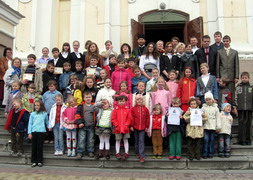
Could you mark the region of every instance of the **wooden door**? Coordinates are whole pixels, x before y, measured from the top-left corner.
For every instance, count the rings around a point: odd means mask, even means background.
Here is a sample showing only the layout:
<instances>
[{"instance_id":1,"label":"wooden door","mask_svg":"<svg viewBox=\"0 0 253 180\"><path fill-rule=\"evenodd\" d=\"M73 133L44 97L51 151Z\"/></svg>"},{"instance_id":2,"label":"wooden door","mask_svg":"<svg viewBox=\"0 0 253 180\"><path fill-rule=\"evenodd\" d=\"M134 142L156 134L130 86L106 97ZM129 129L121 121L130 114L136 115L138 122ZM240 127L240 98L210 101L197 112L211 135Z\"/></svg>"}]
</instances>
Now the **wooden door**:
<instances>
[{"instance_id":1,"label":"wooden door","mask_svg":"<svg viewBox=\"0 0 253 180\"><path fill-rule=\"evenodd\" d=\"M137 42L139 33L140 34L144 34L144 26L140 23L136 21L133 19L131 19L132 36L132 48L136 48L138 46Z\"/></svg>"},{"instance_id":2,"label":"wooden door","mask_svg":"<svg viewBox=\"0 0 253 180\"><path fill-rule=\"evenodd\" d=\"M186 22L184 29L184 41L186 44L190 43L190 37L192 37L193 36L197 38L198 42L198 47L202 47L202 43L203 29L203 17L199 17L197 18L192 20L188 22Z\"/></svg>"}]
</instances>

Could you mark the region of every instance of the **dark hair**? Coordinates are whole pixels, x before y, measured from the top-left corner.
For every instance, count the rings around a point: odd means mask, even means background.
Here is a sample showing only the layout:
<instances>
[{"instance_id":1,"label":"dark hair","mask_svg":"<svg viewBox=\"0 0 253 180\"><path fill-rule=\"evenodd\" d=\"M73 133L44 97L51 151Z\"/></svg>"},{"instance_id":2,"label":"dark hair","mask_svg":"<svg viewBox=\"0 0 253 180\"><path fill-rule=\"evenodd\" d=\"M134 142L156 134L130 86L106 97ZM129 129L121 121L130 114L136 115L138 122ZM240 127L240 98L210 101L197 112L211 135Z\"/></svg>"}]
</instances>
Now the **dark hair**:
<instances>
[{"instance_id":1,"label":"dark hair","mask_svg":"<svg viewBox=\"0 0 253 180\"><path fill-rule=\"evenodd\" d=\"M223 37L223 40L226 39L228 39L230 42L231 40L230 36L226 35Z\"/></svg>"},{"instance_id":2,"label":"dark hair","mask_svg":"<svg viewBox=\"0 0 253 180\"><path fill-rule=\"evenodd\" d=\"M67 65L71 67L71 63L67 61L63 63L63 66L66 66Z\"/></svg>"},{"instance_id":3,"label":"dark hair","mask_svg":"<svg viewBox=\"0 0 253 180\"><path fill-rule=\"evenodd\" d=\"M226 85L231 81L227 78L222 77L220 80L222 81L222 83L226 84Z\"/></svg>"},{"instance_id":4,"label":"dark hair","mask_svg":"<svg viewBox=\"0 0 253 180\"><path fill-rule=\"evenodd\" d=\"M66 43L63 43L62 48L62 52L64 52L64 46L68 46L69 47L68 52L69 54L70 52L70 44L68 42L64 42Z\"/></svg>"},{"instance_id":5,"label":"dark hair","mask_svg":"<svg viewBox=\"0 0 253 180\"><path fill-rule=\"evenodd\" d=\"M84 91L87 87L87 85L86 84L88 79L91 79L93 82L93 87L97 86L96 85L96 82L94 78L90 76L86 76L85 78L84 76L83 83L82 91Z\"/></svg>"},{"instance_id":6,"label":"dark hair","mask_svg":"<svg viewBox=\"0 0 253 180\"><path fill-rule=\"evenodd\" d=\"M146 57L147 60L149 56L149 54L148 49L150 45L153 45L153 50L152 54L154 59L158 59L160 55L160 53L158 51L156 46L154 42L150 42L147 46Z\"/></svg>"},{"instance_id":7,"label":"dark hair","mask_svg":"<svg viewBox=\"0 0 253 180\"><path fill-rule=\"evenodd\" d=\"M204 35L202 38L202 40L205 39L210 39L210 36L208 35Z\"/></svg>"},{"instance_id":8,"label":"dark hair","mask_svg":"<svg viewBox=\"0 0 253 180\"><path fill-rule=\"evenodd\" d=\"M120 101L123 100L127 101L128 100L127 96L121 95L116 97L116 101Z\"/></svg>"},{"instance_id":9,"label":"dark hair","mask_svg":"<svg viewBox=\"0 0 253 180\"><path fill-rule=\"evenodd\" d=\"M136 63L136 59L132 57L130 57L127 61L128 63L131 62L131 61Z\"/></svg>"},{"instance_id":10,"label":"dark hair","mask_svg":"<svg viewBox=\"0 0 253 180\"><path fill-rule=\"evenodd\" d=\"M32 84L29 84L28 88L34 89L35 91L36 87L34 83L30 83Z\"/></svg>"},{"instance_id":11,"label":"dark hair","mask_svg":"<svg viewBox=\"0 0 253 180\"><path fill-rule=\"evenodd\" d=\"M41 100L35 100L34 105L35 105L35 103L39 103L40 104L40 108L39 111L36 113L45 112L46 110L45 107L43 103ZM35 111L35 108L34 108L34 111ZM35 106L34 107L35 107Z\"/></svg>"},{"instance_id":12,"label":"dark hair","mask_svg":"<svg viewBox=\"0 0 253 180\"><path fill-rule=\"evenodd\" d=\"M90 59L94 59L98 60L98 56L96 55L91 55L89 59L92 60Z\"/></svg>"},{"instance_id":13,"label":"dark hair","mask_svg":"<svg viewBox=\"0 0 253 180\"><path fill-rule=\"evenodd\" d=\"M52 53L56 52L55 51L59 52L59 49L56 47L55 46L52 50Z\"/></svg>"},{"instance_id":14,"label":"dark hair","mask_svg":"<svg viewBox=\"0 0 253 180\"><path fill-rule=\"evenodd\" d=\"M29 54L27 57L27 59L30 58L34 59L35 60L36 60L36 56L33 54Z\"/></svg>"},{"instance_id":15,"label":"dark hair","mask_svg":"<svg viewBox=\"0 0 253 180\"><path fill-rule=\"evenodd\" d=\"M220 31L216 31L214 34L214 37L216 35L220 35L222 38L222 33Z\"/></svg>"},{"instance_id":16,"label":"dark hair","mask_svg":"<svg viewBox=\"0 0 253 180\"><path fill-rule=\"evenodd\" d=\"M85 47L89 44L93 42L91 40L87 40L85 43Z\"/></svg>"},{"instance_id":17,"label":"dark hair","mask_svg":"<svg viewBox=\"0 0 253 180\"><path fill-rule=\"evenodd\" d=\"M58 86L56 81L54 80L49 80L47 84L48 87L52 85L54 85L56 88L56 90Z\"/></svg>"},{"instance_id":18,"label":"dark hair","mask_svg":"<svg viewBox=\"0 0 253 180\"><path fill-rule=\"evenodd\" d=\"M189 77L194 78L194 75L193 70L190 66L186 66L188 67L185 67L183 73L183 77L185 77L185 72L187 69L191 70L191 76Z\"/></svg>"},{"instance_id":19,"label":"dark hair","mask_svg":"<svg viewBox=\"0 0 253 180\"><path fill-rule=\"evenodd\" d=\"M167 47L170 43L171 46L173 46L171 41L170 41L166 43L165 46L165 54L166 54L170 53L167 51ZM173 54L173 52L174 54L173 49L171 53Z\"/></svg>"},{"instance_id":20,"label":"dark hair","mask_svg":"<svg viewBox=\"0 0 253 180\"><path fill-rule=\"evenodd\" d=\"M75 62L75 65L79 65L83 66L83 62L79 60Z\"/></svg>"},{"instance_id":21,"label":"dark hair","mask_svg":"<svg viewBox=\"0 0 253 180\"><path fill-rule=\"evenodd\" d=\"M137 65L136 64L133 68L133 72L134 71L137 69L141 71L140 67Z\"/></svg>"},{"instance_id":22,"label":"dark hair","mask_svg":"<svg viewBox=\"0 0 253 180\"><path fill-rule=\"evenodd\" d=\"M198 106L198 102L196 98L195 97L191 97L189 100L188 104L190 107L191 102L194 102L195 101Z\"/></svg>"},{"instance_id":23,"label":"dark hair","mask_svg":"<svg viewBox=\"0 0 253 180\"><path fill-rule=\"evenodd\" d=\"M50 67L55 67L54 64L55 63L48 63L47 62L46 69Z\"/></svg>"},{"instance_id":24,"label":"dark hair","mask_svg":"<svg viewBox=\"0 0 253 180\"><path fill-rule=\"evenodd\" d=\"M113 54L110 54L109 57L109 61L110 59L115 57L115 58L117 57Z\"/></svg>"},{"instance_id":25,"label":"dark hair","mask_svg":"<svg viewBox=\"0 0 253 180\"><path fill-rule=\"evenodd\" d=\"M81 89L83 89L83 85L81 81L76 81L75 85L75 89L83 90Z\"/></svg>"},{"instance_id":26,"label":"dark hair","mask_svg":"<svg viewBox=\"0 0 253 180\"><path fill-rule=\"evenodd\" d=\"M125 63L125 59L123 58L118 58L117 60L117 64L122 63L122 62Z\"/></svg>"},{"instance_id":27,"label":"dark hair","mask_svg":"<svg viewBox=\"0 0 253 180\"><path fill-rule=\"evenodd\" d=\"M112 41L111 40L107 40L106 42L105 40L105 45L108 43L112 44Z\"/></svg>"},{"instance_id":28,"label":"dark hair","mask_svg":"<svg viewBox=\"0 0 253 180\"><path fill-rule=\"evenodd\" d=\"M93 54L98 55L99 54L99 50L97 44L93 42L91 42L88 47L87 51L88 57ZM95 45L96 49L96 51L94 53L90 52L90 47L93 45Z\"/></svg>"},{"instance_id":29,"label":"dark hair","mask_svg":"<svg viewBox=\"0 0 253 180\"><path fill-rule=\"evenodd\" d=\"M127 87L128 88L128 85L127 81L121 81L119 85L119 90L122 84L125 84ZM126 92L127 94L131 94L132 93L128 90ZM120 91L119 91L115 93L118 95L120 95Z\"/></svg>"},{"instance_id":30,"label":"dark hair","mask_svg":"<svg viewBox=\"0 0 253 180\"><path fill-rule=\"evenodd\" d=\"M243 75L244 76L248 76L246 77L250 78L250 76L249 72L242 72L241 75L241 79Z\"/></svg>"},{"instance_id":31,"label":"dark hair","mask_svg":"<svg viewBox=\"0 0 253 180\"><path fill-rule=\"evenodd\" d=\"M5 48L3 52L3 56L6 57L7 51L12 51L12 48L8 47L6 48Z\"/></svg>"},{"instance_id":32,"label":"dark hair","mask_svg":"<svg viewBox=\"0 0 253 180\"><path fill-rule=\"evenodd\" d=\"M124 46L127 46L129 50L130 51L128 51L130 55L131 53L131 48L129 44L125 43L124 42L121 46L121 54L124 54L123 49Z\"/></svg>"},{"instance_id":33,"label":"dark hair","mask_svg":"<svg viewBox=\"0 0 253 180\"><path fill-rule=\"evenodd\" d=\"M92 98L92 92L88 91L84 91L86 92L83 92L83 97L90 95Z\"/></svg>"},{"instance_id":34,"label":"dark hair","mask_svg":"<svg viewBox=\"0 0 253 180\"><path fill-rule=\"evenodd\" d=\"M171 41L176 40L179 42L180 42L179 38L175 36L171 38Z\"/></svg>"}]
</instances>

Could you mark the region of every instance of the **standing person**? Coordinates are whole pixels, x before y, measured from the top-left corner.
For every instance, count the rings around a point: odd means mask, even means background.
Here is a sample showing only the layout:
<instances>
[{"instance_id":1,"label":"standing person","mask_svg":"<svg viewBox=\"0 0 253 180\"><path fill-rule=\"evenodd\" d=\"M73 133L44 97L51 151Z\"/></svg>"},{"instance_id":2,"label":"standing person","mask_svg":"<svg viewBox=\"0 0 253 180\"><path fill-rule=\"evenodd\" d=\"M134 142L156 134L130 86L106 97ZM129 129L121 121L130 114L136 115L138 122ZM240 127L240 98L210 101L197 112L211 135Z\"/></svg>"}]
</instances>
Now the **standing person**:
<instances>
[{"instance_id":1,"label":"standing person","mask_svg":"<svg viewBox=\"0 0 253 180\"><path fill-rule=\"evenodd\" d=\"M108 73L108 77L111 77L112 73L118 68L117 65L116 56L112 54L112 55L109 56L109 64L105 66L104 67L104 68L107 72Z\"/></svg>"},{"instance_id":2,"label":"standing person","mask_svg":"<svg viewBox=\"0 0 253 180\"><path fill-rule=\"evenodd\" d=\"M136 104L132 109L131 107L132 118L131 131L135 132L134 133L135 139L135 149L137 158L138 158L141 163L145 162L145 131L147 131L149 127L150 120L150 116L149 111L143 104L143 96L139 94L135 98Z\"/></svg>"},{"instance_id":3,"label":"standing person","mask_svg":"<svg viewBox=\"0 0 253 180\"><path fill-rule=\"evenodd\" d=\"M214 33L214 38L215 42L212 46L211 44L211 48L215 51L217 51L223 48L224 46L224 44L222 42L222 33L218 31Z\"/></svg>"},{"instance_id":4,"label":"standing person","mask_svg":"<svg viewBox=\"0 0 253 180\"><path fill-rule=\"evenodd\" d=\"M62 48L62 50L59 54L59 61L60 59L63 63L66 62L70 62L70 44L68 42L64 42L66 43L63 43Z\"/></svg>"},{"instance_id":5,"label":"standing person","mask_svg":"<svg viewBox=\"0 0 253 180\"><path fill-rule=\"evenodd\" d=\"M89 45L93 42L91 40L87 40L85 43L85 48L84 46L85 50L83 53L84 58L85 57L87 53L87 52Z\"/></svg>"},{"instance_id":6,"label":"standing person","mask_svg":"<svg viewBox=\"0 0 253 180\"><path fill-rule=\"evenodd\" d=\"M4 99L2 104L5 105L7 105L8 100L8 96L11 90L11 86L14 81L20 81L21 71L21 59L17 58L14 58L12 62L12 66L8 68L3 78L5 84L4 87Z\"/></svg>"},{"instance_id":7,"label":"standing person","mask_svg":"<svg viewBox=\"0 0 253 180\"><path fill-rule=\"evenodd\" d=\"M198 41L196 37L194 37L194 36L190 38L190 42L192 49L193 54L195 54L195 52L200 48L196 45L198 45Z\"/></svg>"},{"instance_id":8,"label":"standing person","mask_svg":"<svg viewBox=\"0 0 253 180\"><path fill-rule=\"evenodd\" d=\"M43 47L45 48L42 48L42 54L41 58L39 58L37 63L40 64L47 64L49 60L50 62L51 58L49 56L49 49L47 47Z\"/></svg>"},{"instance_id":9,"label":"standing person","mask_svg":"<svg viewBox=\"0 0 253 180\"><path fill-rule=\"evenodd\" d=\"M173 47L173 52L176 53L176 47L180 42L179 38L175 36L171 38L171 40Z\"/></svg>"},{"instance_id":10,"label":"standing person","mask_svg":"<svg viewBox=\"0 0 253 180\"><path fill-rule=\"evenodd\" d=\"M220 49L217 54L216 76L218 81L221 79L219 78L225 78L229 80L228 87L232 92L233 98L236 96L234 96L235 88L235 83L237 83L239 79L239 61L238 52L230 47L231 39L228 35L227 35L223 37L224 48Z\"/></svg>"},{"instance_id":11,"label":"standing person","mask_svg":"<svg viewBox=\"0 0 253 180\"><path fill-rule=\"evenodd\" d=\"M18 156L20 156L24 153L23 144L25 133L27 133L27 129L29 116L29 112L22 108L22 102L20 98L15 98L13 101L13 107L9 112L6 124L4 128L6 130L10 131L11 135L11 145L12 143L11 149L11 153L9 154L13 155L17 153Z\"/></svg>"},{"instance_id":12,"label":"standing person","mask_svg":"<svg viewBox=\"0 0 253 180\"><path fill-rule=\"evenodd\" d=\"M174 55L175 57L175 55L179 58L181 58L182 54L183 56L185 52L185 44L181 42L179 42L175 48L176 52Z\"/></svg>"},{"instance_id":13,"label":"standing person","mask_svg":"<svg viewBox=\"0 0 253 180\"><path fill-rule=\"evenodd\" d=\"M104 84L106 79L108 78L108 72L104 69L102 69L99 73L99 78L97 80L96 84L97 90L99 90L103 88L104 88Z\"/></svg>"},{"instance_id":14,"label":"standing person","mask_svg":"<svg viewBox=\"0 0 253 180\"><path fill-rule=\"evenodd\" d=\"M83 70L83 65L82 61L79 61L79 60L75 62L75 68L76 70L73 74L77 76L79 81L83 81L85 74Z\"/></svg>"},{"instance_id":15,"label":"standing person","mask_svg":"<svg viewBox=\"0 0 253 180\"><path fill-rule=\"evenodd\" d=\"M48 63L46 67L46 69L43 73L42 77L43 85L43 94L47 91L48 91L47 83L51 80L53 80L57 82L57 78L55 74L54 73L55 67L52 63Z\"/></svg>"},{"instance_id":16,"label":"standing person","mask_svg":"<svg viewBox=\"0 0 253 180\"><path fill-rule=\"evenodd\" d=\"M55 48L52 49L53 58L49 61L48 62L48 63L52 63L55 67L61 67L62 69L64 62L65 64L66 60L61 58L61 60L59 56L60 54L59 49L55 47Z\"/></svg>"},{"instance_id":17,"label":"standing person","mask_svg":"<svg viewBox=\"0 0 253 180\"><path fill-rule=\"evenodd\" d=\"M152 42L147 45L147 49L146 54L141 56L140 60L140 64L139 64L141 71L142 69L142 74L149 80L151 79L152 73L152 69L156 67L156 68L160 69L160 61L159 57L160 55L156 48L156 45Z\"/></svg>"},{"instance_id":18,"label":"standing person","mask_svg":"<svg viewBox=\"0 0 253 180\"><path fill-rule=\"evenodd\" d=\"M99 49L96 43L92 42L89 46L85 58L84 68L86 68L90 66L90 60L91 56L95 55L96 56L98 57L98 65L96 66L103 68L104 66L104 61L103 57L99 54Z\"/></svg>"},{"instance_id":19,"label":"standing person","mask_svg":"<svg viewBox=\"0 0 253 180\"><path fill-rule=\"evenodd\" d=\"M102 68L97 66L98 62L98 57L96 56L91 56L90 59L90 66L85 69L85 73L87 77L88 76L93 77L96 81L99 77L100 72L102 69Z\"/></svg>"},{"instance_id":20,"label":"standing person","mask_svg":"<svg viewBox=\"0 0 253 180\"><path fill-rule=\"evenodd\" d=\"M132 57L131 48L129 44L125 43L124 42L121 46L121 54L116 58L122 58L126 60L127 61Z\"/></svg>"},{"instance_id":21,"label":"standing person","mask_svg":"<svg viewBox=\"0 0 253 180\"><path fill-rule=\"evenodd\" d=\"M83 84L84 87L82 91L83 93L88 92L92 94L92 103L94 103L95 102L98 91L98 88L97 90L94 78L90 77L85 77L83 83Z\"/></svg>"},{"instance_id":22,"label":"standing person","mask_svg":"<svg viewBox=\"0 0 253 180\"><path fill-rule=\"evenodd\" d=\"M105 46L106 50L102 52L101 51L101 55L104 59L104 65L108 65L109 63L109 57L112 53L113 54L117 57L118 55L113 49L112 41L108 40L105 42Z\"/></svg>"},{"instance_id":23,"label":"standing person","mask_svg":"<svg viewBox=\"0 0 253 180\"><path fill-rule=\"evenodd\" d=\"M64 63L63 66L63 70L64 70L63 74L60 75L59 80L59 90L63 93L64 93L66 89L70 82L70 77L73 72L71 70L71 65L68 61Z\"/></svg>"},{"instance_id":24,"label":"standing person","mask_svg":"<svg viewBox=\"0 0 253 180\"><path fill-rule=\"evenodd\" d=\"M118 95L119 96L123 95L127 97L126 105L127 107L132 108L132 96L131 91L128 90L128 85L126 81L121 81L120 86L119 84L120 88L119 91L117 91L114 97L115 99ZM117 101L114 101L113 107L114 107L118 106Z\"/></svg>"},{"instance_id":25,"label":"standing person","mask_svg":"<svg viewBox=\"0 0 253 180\"><path fill-rule=\"evenodd\" d=\"M76 61L82 61L80 62L85 63L85 60L83 54L79 52L79 49L80 45L79 41L75 40L74 42L73 40L73 51L74 52L70 53L70 58L69 56L70 60L71 66L73 72L76 72Z\"/></svg>"},{"instance_id":26,"label":"standing person","mask_svg":"<svg viewBox=\"0 0 253 180\"><path fill-rule=\"evenodd\" d=\"M241 83L238 84L236 88L235 96L236 108L238 112L238 122L239 126L238 133L238 143L241 145L251 145L252 135L252 129L251 131L252 123L252 119L253 99L253 87L249 82L250 78L250 74L247 72L242 72L241 75Z\"/></svg>"},{"instance_id":27,"label":"standing person","mask_svg":"<svg viewBox=\"0 0 253 180\"><path fill-rule=\"evenodd\" d=\"M211 48L210 43L210 37L208 35L204 35L202 38L202 45L203 47L199 49L195 52L196 57L197 55L198 62L199 64L206 63L207 63L210 68L209 70L210 74L216 76L216 67L217 51Z\"/></svg>"},{"instance_id":28,"label":"standing person","mask_svg":"<svg viewBox=\"0 0 253 180\"><path fill-rule=\"evenodd\" d=\"M126 69L129 73L131 78L133 78L135 74L134 73L134 66L136 66L136 59L135 59L131 57L131 59L130 57L127 61L127 68Z\"/></svg>"},{"instance_id":29,"label":"standing person","mask_svg":"<svg viewBox=\"0 0 253 180\"><path fill-rule=\"evenodd\" d=\"M114 99L113 98L116 92L116 90L115 92L112 88L112 82L110 78L107 78L105 81L105 87L99 90L96 97L96 101L94 102L99 102L103 100L104 99L108 100L110 104L113 104L114 103Z\"/></svg>"},{"instance_id":30,"label":"standing person","mask_svg":"<svg viewBox=\"0 0 253 180\"><path fill-rule=\"evenodd\" d=\"M168 80L167 85L169 89L171 97L171 99L175 97L176 97L177 93L178 86L177 75L176 71L175 70L171 70L169 73L169 82Z\"/></svg>"},{"instance_id":31,"label":"standing person","mask_svg":"<svg viewBox=\"0 0 253 180\"><path fill-rule=\"evenodd\" d=\"M49 123L48 120L48 115L45 110L45 108L42 101L35 101L34 104L34 112L32 112L29 119L28 128L28 138L31 139L32 139L32 152L31 159L32 167L38 166L41 167L43 166L43 148L44 140L46 132L46 128L47 128Z\"/></svg>"},{"instance_id":32,"label":"standing person","mask_svg":"<svg viewBox=\"0 0 253 180\"><path fill-rule=\"evenodd\" d=\"M147 48L145 47L146 39L144 34L139 34L138 37L137 41L138 45L138 47L134 48L132 52L132 56L135 58L140 59L140 57L144 54L146 54Z\"/></svg>"},{"instance_id":33,"label":"standing person","mask_svg":"<svg viewBox=\"0 0 253 180\"><path fill-rule=\"evenodd\" d=\"M141 70L139 66L135 65L133 69L134 71L134 76L131 80L132 84L132 93L136 93L138 91L137 88L138 83L141 82L147 83L147 81L148 81L146 77L145 77L141 74Z\"/></svg>"},{"instance_id":34,"label":"standing person","mask_svg":"<svg viewBox=\"0 0 253 180\"><path fill-rule=\"evenodd\" d=\"M125 106L126 100L127 102L127 97L125 96L118 96L116 99L117 103L118 101L118 106L115 108L114 109L112 113L112 123L115 128L114 132L115 134L116 142L115 146L116 150L116 156L117 160L120 160L121 158L125 160L128 159L129 155L129 145L128 140L130 137L130 127L132 122L132 118L131 111L129 108ZM125 152L123 156L121 156L120 151L120 145L122 139L124 143Z\"/></svg>"},{"instance_id":35,"label":"standing person","mask_svg":"<svg viewBox=\"0 0 253 180\"><path fill-rule=\"evenodd\" d=\"M163 54L165 50L164 49L164 42L162 40L158 40L156 43L156 45L157 49L161 56Z\"/></svg>"}]
</instances>

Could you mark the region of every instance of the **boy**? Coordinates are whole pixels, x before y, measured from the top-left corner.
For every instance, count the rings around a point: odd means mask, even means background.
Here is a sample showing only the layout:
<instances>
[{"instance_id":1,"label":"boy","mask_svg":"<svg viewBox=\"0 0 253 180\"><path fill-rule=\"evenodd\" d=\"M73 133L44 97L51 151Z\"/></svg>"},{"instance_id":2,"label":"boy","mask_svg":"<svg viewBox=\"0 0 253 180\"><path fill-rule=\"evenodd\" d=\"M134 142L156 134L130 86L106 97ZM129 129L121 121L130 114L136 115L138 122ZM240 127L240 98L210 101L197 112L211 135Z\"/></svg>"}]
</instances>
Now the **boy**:
<instances>
[{"instance_id":1,"label":"boy","mask_svg":"<svg viewBox=\"0 0 253 180\"><path fill-rule=\"evenodd\" d=\"M152 68L152 79L147 82L146 88L146 92L152 92L152 87L154 86L159 75L159 71L158 68L154 68L153 70Z\"/></svg>"},{"instance_id":2,"label":"boy","mask_svg":"<svg viewBox=\"0 0 253 180\"><path fill-rule=\"evenodd\" d=\"M127 61L127 66L129 67L126 68L128 72L129 73L131 78L135 77L134 76L134 70L133 69L136 64L135 65L136 60L134 58L130 57Z\"/></svg>"},{"instance_id":3,"label":"boy","mask_svg":"<svg viewBox=\"0 0 253 180\"><path fill-rule=\"evenodd\" d=\"M83 81L83 79L85 75L85 73L83 71L83 65L82 61L78 61L80 60L76 61L75 66L76 72L72 73L75 74L77 76L79 81Z\"/></svg>"},{"instance_id":4,"label":"boy","mask_svg":"<svg viewBox=\"0 0 253 180\"><path fill-rule=\"evenodd\" d=\"M30 54L27 56L28 62L28 66L22 69L21 77L21 81L22 85L21 90L23 93L26 93L28 88L29 84L34 83L35 85L36 92L41 93L42 93L43 89L42 72L40 68L35 65L36 60L36 56L34 54Z\"/></svg>"},{"instance_id":5,"label":"boy","mask_svg":"<svg viewBox=\"0 0 253 180\"><path fill-rule=\"evenodd\" d=\"M223 103L228 103L232 104L233 99L232 98L232 94L230 90L227 86L227 85L229 81L227 79L223 78L221 78L219 82L219 95L218 104L220 111Z\"/></svg>"},{"instance_id":6,"label":"boy","mask_svg":"<svg viewBox=\"0 0 253 180\"><path fill-rule=\"evenodd\" d=\"M132 85L132 93L134 93L138 92L137 87L138 83L140 82L144 82L146 84L148 80L147 79L146 77L142 75L140 67L137 65L135 67L134 65L133 71L134 69L134 74L135 74L133 78L131 79Z\"/></svg>"},{"instance_id":7,"label":"boy","mask_svg":"<svg viewBox=\"0 0 253 180\"><path fill-rule=\"evenodd\" d=\"M70 77L73 72L71 72L71 64L69 62L65 62L63 65L64 73L60 75L59 80L59 88L62 93L64 92L69 84L70 81Z\"/></svg>"},{"instance_id":8,"label":"boy","mask_svg":"<svg viewBox=\"0 0 253 180\"><path fill-rule=\"evenodd\" d=\"M48 65L50 63L54 65L56 67L63 67L64 62L63 59L59 59L59 53L60 55L59 49L55 47L55 48L52 49L53 59L49 61L48 60Z\"/></svg>"},{"instance_id":9,"label":"boy","mask_svg":"<svg viewBox=\"0 0 253 180\"><path fill-rule=\"evenodd\" d=\"M78 135L78 140L77 155L76 159L81 159L84 152L87 150L88 152L89 157L93 158L94 156L94 130L95 120L94 122L95 112L99 110L98 109L92 102L92 94L89 92L85 92L84 95L84 101L85 103L78 106L75 117L76 121L77 124L79 128Z\"/></svg>"},{"instance_id":10,"label":"boy","mask_svg":"<svg viewBox=\"0 0 253 180\"><path fill-rule=\"evenodd\" d=\"M237 85L235 93L235 100L236 108L238 111L238 120L239 124L238 135L238 140L239 144L244 145L251 145L251 138L252 134L251 129L252 123L252 119L253 99L253 86L251 86L249 82L250 78L250 76L248 72L242 72L241 77L241 83Z\"/></svg>"},{"instance_id":11,"label":"boy","mask_svg":"<svg viewBox=\"0 0 253 180\"><path fill-rule=\"evenodd\" d=\"M116 56L113 54L112 53L109 57L109 64L105 66L104 67L105 70L107 71L108 77L111 77L112 73L118 68L117 65Z\"/></svg>"},{"instance_id":12,"label":"boy","mask_svg":"<svg viewBox=\"0 0 253 180\"><path fill-rule=\"evenodd\" d=\"M77 75L73 74L71 74L70 77L70 83L66 88L65 92L64 93L64 100L67 100L68 96L71 95L73 96L74 94L75 89L75 85L78 80L78 79Z\"/></svg>"},{"instance_id":13,"label":"boy","mask_svg":"<svg viewBox=\"0 0 253 180\"><path fill-rule=\"evenodd\" d=\"M55 67L52 63L48 63L46 67L46 69L43 73L42 77L43 83L43 92L44 94L47 90L48 91L47 83L51 80L53 80L57 82L59 81L57 81L57 77L54 73Z\"/></svg>"},{"instance_id":14,"label":"boy","mask_svg":"<svg viewBox=\"0 0 253 180\"><path fill-rule=\"evenodd\" d=\"M85 72L86 76L90 76L94 78L95 80L99 78L100 72L100 71L102 68L97 66L98 62L98 57L96 55L92 55L94 56L91 56L90 61L90 67L87 67L85 70L86 74Z\"/></svg>"}]
</instances>

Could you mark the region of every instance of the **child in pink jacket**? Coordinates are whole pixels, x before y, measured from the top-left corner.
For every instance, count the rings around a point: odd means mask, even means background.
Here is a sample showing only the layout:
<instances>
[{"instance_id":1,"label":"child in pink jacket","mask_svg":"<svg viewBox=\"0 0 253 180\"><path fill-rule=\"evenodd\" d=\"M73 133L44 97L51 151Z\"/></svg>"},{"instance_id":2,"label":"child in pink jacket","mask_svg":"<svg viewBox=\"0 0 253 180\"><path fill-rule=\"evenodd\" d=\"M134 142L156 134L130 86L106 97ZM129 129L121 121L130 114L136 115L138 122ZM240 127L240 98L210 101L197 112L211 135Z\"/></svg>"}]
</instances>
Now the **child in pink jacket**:
<instances>
[{"instance_id":1,"label":"child in pink jacket","mask_svg":"<svg viewBox=\"0 0 253 180\"><path fill-rule=\"evenodd\" d=\"M133 94L132 96L131 91L128 90L128 85L126 81L122 81L120 84L120 90L114 95L114 99L118 98L117 97L117 96L121 96L122 95L127 97L126 105L128 108L132 108L132 98ZM113 105L114 109L117 105L118 107L118 102L116 101L114 101L114 107Z\"/></svg>"},{"instance_id":2,"label":"child in pink jacket","mask_svg":"<svg viewBox=\"0 0 253 180\"><path fill-rule=\"evenodd\" d=\"M178 83L176 77L177 79L177 74L175 70L171 70L169 74L169 81L167 83L168 89L169 87L170 95L171 95L170 99L174 99L172 98L176 97L178 87ZM171 105L170 103L169 107Z\"/></svg>"},{"instance_id":3,"label":"child in pink jacket","mask_svg":"<svg viewBox=\"0 0 253 180\"><path fill-rule=\"evenodd\" d=\"M125 60L123 59L119 59L117 63L118 69L117 69L113 72L111 77L112 83L112 89L116 91L117 93L120 89L120 82L125 81L128 83L128 89L130 92L132 87L131 81L131 77L129 73L125 68Z\"/></svg>"}]
</instances>

